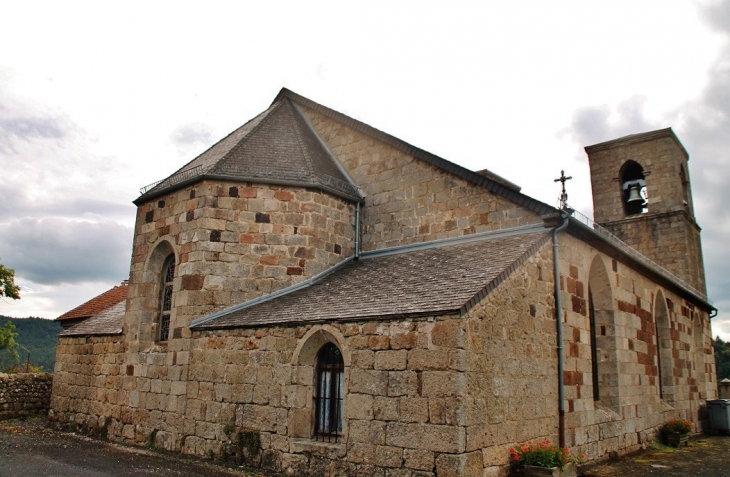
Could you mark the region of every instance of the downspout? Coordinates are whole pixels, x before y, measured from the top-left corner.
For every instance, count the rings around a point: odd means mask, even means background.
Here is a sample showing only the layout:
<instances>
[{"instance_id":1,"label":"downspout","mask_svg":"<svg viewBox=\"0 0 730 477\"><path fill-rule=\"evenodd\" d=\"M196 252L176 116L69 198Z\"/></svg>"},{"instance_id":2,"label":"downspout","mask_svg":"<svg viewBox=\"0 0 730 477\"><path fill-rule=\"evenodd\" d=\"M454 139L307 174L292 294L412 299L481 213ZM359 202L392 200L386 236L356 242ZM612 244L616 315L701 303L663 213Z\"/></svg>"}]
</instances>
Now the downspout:
<instances>
[{"instance_id":1,"label":"downspout","mask_svg":"<svg viewBox=\"0 0 730 477\"><path fill-rule=\"evenodd\" d=\"M361 202L356 202L355 227L354 253L355 260L358 260L360 257L360 230L361 208Z\"/></svg>"},{"instance_id":2,"label":"downspout","mask_svg":"<svg viewBox=\"0 0 730 477\"><path fill-rule=\"evenodd\" d=\"M559 434L559 445L561 448L565 447L565 416L564 393L564 370L563 345L562 312L562 303L560 289L560 285L558 239L558 233L567 227L569 221L569 217L564 211L561 215L563 219L563 224L553 230L553 234L552 238L553 244L554 276L554 285L556 316L557 346L558 370L558 382L559 416L558 430Z\"/></svg>"}]
</instances>

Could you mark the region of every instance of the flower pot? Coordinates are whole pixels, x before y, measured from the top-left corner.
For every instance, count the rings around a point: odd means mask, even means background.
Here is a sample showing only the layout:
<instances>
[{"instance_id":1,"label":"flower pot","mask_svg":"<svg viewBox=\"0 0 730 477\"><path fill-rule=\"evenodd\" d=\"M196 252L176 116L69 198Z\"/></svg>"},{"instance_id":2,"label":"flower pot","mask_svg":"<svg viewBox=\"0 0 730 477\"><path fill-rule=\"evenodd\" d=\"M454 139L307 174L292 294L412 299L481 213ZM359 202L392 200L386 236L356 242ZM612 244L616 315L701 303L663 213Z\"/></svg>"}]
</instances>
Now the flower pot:
<instances>
[{"instance_id":1,"label":"flower pot","mask_svg":"<svg viewBox=\"0 0 730 477\"><path fill-rule=\"evenodd\" d=\"M575 464L571 462L566 465L563 470L562 470L557 467L550 468L531 466L524 466L522 474L526 477L576 477L577 473Z\"/></svg>"},{"instance_id":2,"label":"flower pot","mask_svg":"<svg viewBox=\"0 0 730 477\"><path fill-rule=\"evenodd\" d=\"M665 438L667 445L678 447L682 444L686 446L688 445L689 434L671 433L666 433Z\"/></svg>"}]
</instances>

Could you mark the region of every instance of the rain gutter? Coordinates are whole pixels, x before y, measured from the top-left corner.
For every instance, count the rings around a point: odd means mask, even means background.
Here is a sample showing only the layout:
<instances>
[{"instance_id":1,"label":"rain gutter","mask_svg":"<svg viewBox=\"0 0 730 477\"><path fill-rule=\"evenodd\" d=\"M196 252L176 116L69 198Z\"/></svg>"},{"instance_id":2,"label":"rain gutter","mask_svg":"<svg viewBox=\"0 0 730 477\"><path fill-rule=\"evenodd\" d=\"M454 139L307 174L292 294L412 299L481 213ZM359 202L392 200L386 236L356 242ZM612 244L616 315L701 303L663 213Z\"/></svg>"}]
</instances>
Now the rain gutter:
<instances>
[{"instance_id":1,"label":"rain gutter","mask_svg":"<svg viewBox=\"0 0 730 477\"><path fill-rule=\"evenodd\" d=\"M566 228L569 223L569 215L562 211L561 214L563 224L553 229L552 238L553 243L554 281L555 306L557 341L558 375L558 393L559 415L558 429L559 437L559 447L565 448L565 420L564 387L564 367L563 344L562 311L562 304L560 288L559 252L558 233Z\"/></svg>"}]
</instances>

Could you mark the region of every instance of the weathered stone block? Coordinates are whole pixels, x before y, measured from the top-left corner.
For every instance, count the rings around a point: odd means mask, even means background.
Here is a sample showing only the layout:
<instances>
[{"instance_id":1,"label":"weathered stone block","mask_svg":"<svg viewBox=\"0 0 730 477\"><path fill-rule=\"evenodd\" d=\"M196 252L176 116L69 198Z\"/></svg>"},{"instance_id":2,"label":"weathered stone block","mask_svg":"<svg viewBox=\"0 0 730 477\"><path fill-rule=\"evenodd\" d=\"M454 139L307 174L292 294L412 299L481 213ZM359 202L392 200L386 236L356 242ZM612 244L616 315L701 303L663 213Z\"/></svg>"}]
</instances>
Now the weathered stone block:
<instances>
[{"instance_id":1,"label":"weathered stone block","mask_svg":"<svg viewBox=\"0 0 730 477\"><path fill-rule=\"evenodd\" d=\"M391 446L407 448L427 450L435 452L458 453L464 446L464 429L453 426L445 426L425 424L389 422L386 428L386 443Z\"/></svg>"},{"instance_id":2,"label":"weathered stone block","mask_svg":"<svg viewBox=\"0 0 730 477\"><path fill-rule=\"evenodd\" d=\"M480 475L483 468L481 454L479 451L466 454L442 454L437 457L435 461L436 465L436 472L439 477L450 477L475 476Z\"/></svg>"}]
</instances>

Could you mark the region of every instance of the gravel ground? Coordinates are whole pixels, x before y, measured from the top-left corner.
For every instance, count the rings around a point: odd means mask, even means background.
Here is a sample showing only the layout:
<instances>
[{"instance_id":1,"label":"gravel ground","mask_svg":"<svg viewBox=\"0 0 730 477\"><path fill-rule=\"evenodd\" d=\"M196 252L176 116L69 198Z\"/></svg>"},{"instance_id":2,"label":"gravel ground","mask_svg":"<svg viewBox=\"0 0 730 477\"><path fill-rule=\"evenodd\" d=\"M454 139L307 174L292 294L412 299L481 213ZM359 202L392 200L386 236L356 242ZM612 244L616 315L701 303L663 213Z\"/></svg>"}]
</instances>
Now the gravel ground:
<instances>
[{"instance_id":1,"label":"gravel ground","mask_svg":"<svg viewBox=\"0 0 730 477\"><path fill-rule=\"evenodd\" d=\"M619 460L596 466L587 466L580 469L582 477L624 477L647 476L678 477L730 477L730 436L724 435L703 435L690 440L689 445L678 448L664 446L656 444L649 449L625 456Z\"/></svg>"},{"instance_id":2,"label":"gravel ground","mask_svg":"<svg viewBox=\"0 0 730 477\"><path fill-rule=\"evenodd\" d=\"M74 434L54 431L47 428L45 418L35 418L27 420L12 420L0 421L0 477L38 476L71 477L130 477L153 476L198 477L264 477L265 474L238 469L228 469L197 459L175 453L163 453L141 448L123 446Z\"/></svg>"},{"instance_id":3,"label":"gravel ground","mask_svg":"<svg viewBox=\"0 0 730 477\"><path fill-rule=\"evenodd\" d=\"M68 433L59 432L48 429L44 418L34 418L25 421L17 420L0 421L0 477L34 476L83 477L152 476L203 477L265 477L265 474L239 469L226 469L201 460L174 453L162 453L140 448L123 446ZM677 477L730 477L730 436L717 435L694 437L686 447L675 448L656 445L650 448L604 464L580 467L579 474L583 477L625 477L648 476Z\"/></svg>"}]
</instances>

